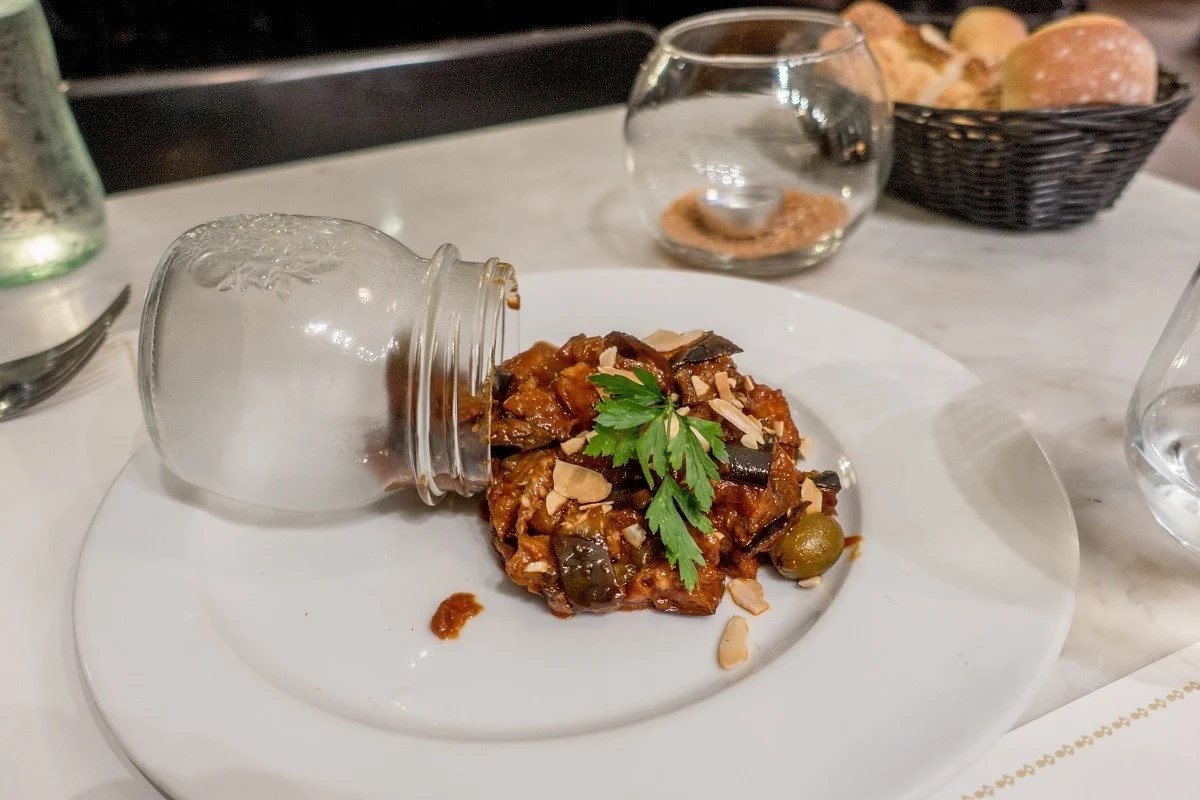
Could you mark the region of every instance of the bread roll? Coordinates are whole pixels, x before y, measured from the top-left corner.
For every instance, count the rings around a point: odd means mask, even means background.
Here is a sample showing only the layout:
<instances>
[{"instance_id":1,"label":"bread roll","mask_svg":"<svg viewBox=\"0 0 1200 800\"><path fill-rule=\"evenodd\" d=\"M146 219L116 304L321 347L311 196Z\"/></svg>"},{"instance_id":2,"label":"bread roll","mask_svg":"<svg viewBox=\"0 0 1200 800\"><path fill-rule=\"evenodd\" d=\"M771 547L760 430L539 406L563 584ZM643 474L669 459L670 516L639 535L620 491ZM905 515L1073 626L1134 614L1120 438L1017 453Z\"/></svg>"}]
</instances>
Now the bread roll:
<instances>
[{"instance_id":1,"label":"bread roll","mask_svg":"<svg viewBox=\"0 0 1200 800\"><path fill-rule=\"evenodd\" d=\"M1001 109L1053 108L1095 104L1149 104L1155 99L1157 84L1157 59L1151 43L1139 32L1121 19L1099 14L1078 14L1044 26L1010 52L1003 62L1001 82Z\"/></svg>"},{"instance_id":2,"label":"bread roll","mask_svg":"<svg viewBox=\"0 0 1200 800\"><path fill-rule=\"evenodd\" d=\"M1000 73L999 64L990 64L977 56L971 56L964 65L963 77L983 92L993 89L998 89Z\"/></svg>"},{"instance_id":3,"label":"bread roll","mask_svg":"<svg viewBox=\"0 0 1200 800\"><path fill-rule=\"evenodd\" d=\"M1014 13L1004 8L985 6L967 8L956 20L950 33L950 41L953 46L989 64L999 64L1010 51L1028 37L1028 30L1024 21Z\"/></svg>"},{"instance_id":4,"label":"bread roll","mask_svg":"<svg viewBox=\"0 0 1200 800\"><path fill-rule=\"evenodd\" d=\"M988 107L987 97L984 91L967 80L960 79L953 82L934 97L931 105L942 108L969 109L977 109L982 110Z\"/></svg>"},{"instance_id":5,"label":"bread roll","mask_svg":"<svg viewBox=\"0 0 1200 800\"><path fill-rule=\"evenodd\" d=\"M937 29L930 25L924 24L918 27L908 26L897 38L907 49L911 58L931 64L937 69L942 70L953 60L965 60L965 55L955 51Z\"/></svg>"},{"instance_id":6,"label":"bread roll","mask_svg":"<svg viewBox=\"0 0 1200 800\"><path fill-rule=\"evenodd\" d=\"M885 39L896 37L907 28L907 24L891 7L877 0L858 0L842 11L842 17L858 26L869 40Z\"/></svg>"},{"instance_id":7,"label":"bread roll","mask_svg":"<svg viewBox=\"0 0 1200 800\"><path fill-rule=\"evenodd\" d=\"M955 49L936 28L926 25L917 27L908 25L889 7L875 0L859 0L844 11L843 16L864 30L868 46L880 68L888 96L892 101L952 108L982 109L988 106L989 88L993 82L993 70L981 61Z\"/></svg>"},{"instance_id":8,"label":"bread roll","mask_svg":"<svg viewBox=\"0 0 1200 800\"><path fill-rule=\"evenodd\" d=\"M931 65L921 61L909 60L903 63L895 79L895 90L889 94L895 101L916 104L929 104L938 93L929 90L941 82L942 74Z\"/></svg>"},{"instance_id":9,"label":"bread roll","mask_svg":"<svg viewBox=\"0 0 1200 800\"><path fill-rule=\"evenodd\" d=\"M899 87L907 71L908 51L896 39L883 39L868 43L869 47L880 69L888 98L893 101L901 101Z\"/></svg>"}]
</instances>

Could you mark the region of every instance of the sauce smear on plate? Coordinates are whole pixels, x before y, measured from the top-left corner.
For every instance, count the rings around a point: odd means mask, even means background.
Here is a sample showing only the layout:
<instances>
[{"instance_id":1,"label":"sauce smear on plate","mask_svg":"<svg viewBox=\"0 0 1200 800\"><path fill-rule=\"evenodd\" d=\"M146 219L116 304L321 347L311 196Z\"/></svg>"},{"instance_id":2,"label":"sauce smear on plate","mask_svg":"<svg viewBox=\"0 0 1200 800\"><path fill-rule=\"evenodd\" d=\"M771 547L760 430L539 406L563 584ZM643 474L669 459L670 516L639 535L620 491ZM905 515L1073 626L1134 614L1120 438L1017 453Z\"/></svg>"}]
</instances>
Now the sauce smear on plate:
<instances>
[{"instance_id":1,"label":"sauce smear on plate","mask_svg":"<svg viewBox=\"0 0 1200 800\"><path fill-rule=\"evenodd\" d=\"M484 608L472 593L453 593L440 603L431 620L430 627L433 633L440 639L456 639L468 620L482 612Z\"/></svg>"}]
</instances>

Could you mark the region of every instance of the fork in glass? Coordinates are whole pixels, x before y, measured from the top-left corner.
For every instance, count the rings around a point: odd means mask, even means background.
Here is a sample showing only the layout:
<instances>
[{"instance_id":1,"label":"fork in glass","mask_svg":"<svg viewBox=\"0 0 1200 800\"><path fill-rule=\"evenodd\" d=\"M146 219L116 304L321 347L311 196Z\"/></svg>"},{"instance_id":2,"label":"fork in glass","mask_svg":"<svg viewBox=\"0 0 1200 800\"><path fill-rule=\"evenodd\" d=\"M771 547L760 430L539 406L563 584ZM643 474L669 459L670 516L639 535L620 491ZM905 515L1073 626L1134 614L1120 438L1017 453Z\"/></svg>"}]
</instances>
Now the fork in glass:
<instances>
[{"instance_id":1,"label":"fork in glass","mask_svg":"<svg viewBox=\"0 0 1200 800\"><path fill-rule=\"evenodd\" d=\"M98 318L80 333L53 348L0 365L0 421L12 418L27 412L59 390L81 371L101 346L111 325L123 311L131 296L131 286L127 285Z\"/></svg>"}]
</instances>

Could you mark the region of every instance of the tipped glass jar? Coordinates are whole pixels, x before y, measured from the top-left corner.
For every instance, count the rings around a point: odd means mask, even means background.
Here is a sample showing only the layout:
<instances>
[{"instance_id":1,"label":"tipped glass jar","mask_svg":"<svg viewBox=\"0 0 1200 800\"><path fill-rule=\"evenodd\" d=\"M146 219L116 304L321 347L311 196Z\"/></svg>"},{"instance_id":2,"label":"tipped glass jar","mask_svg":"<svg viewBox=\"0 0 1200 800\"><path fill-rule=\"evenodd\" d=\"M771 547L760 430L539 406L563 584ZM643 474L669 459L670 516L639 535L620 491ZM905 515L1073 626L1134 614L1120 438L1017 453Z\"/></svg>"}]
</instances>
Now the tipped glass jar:
<instances>
[{"instance_id":1,"label":"tipped glass jar","mask_svg":"<svg viewBox=\"0 0 1200 800\"><path fill-rule=\"evenodd\" d=\"M150 285L141 324L139 378L144 414L152 440L164 463L179 479L210 492L254 505L293 511L330 511L364 506L395 490L413 489L430 505L451 492L468 496L486 487L489 473L488 431L493 368L515 344L519 300L513 267L498 261L464 262L448 243L425 260L375 228L339 219L282 215L228 217L194 228L177 239L162 258Z\"/></svg>"},{"instance_id":2,"label":"tipped glass jar","mask_svg":"<svg viewBox=\"0 0 1200 800\"><path fill-rule=\"evenodd\" d=\"M748 9L703 14L667 27L644 64L631 92L625 125L626 163L643 217L666 249L697 266L756 275L779 275L797 271L830 257L875 204L889 174L891 159L891 120L882 77L858 28L833 14L789 9Z\"/></svg>"}]
</instances>

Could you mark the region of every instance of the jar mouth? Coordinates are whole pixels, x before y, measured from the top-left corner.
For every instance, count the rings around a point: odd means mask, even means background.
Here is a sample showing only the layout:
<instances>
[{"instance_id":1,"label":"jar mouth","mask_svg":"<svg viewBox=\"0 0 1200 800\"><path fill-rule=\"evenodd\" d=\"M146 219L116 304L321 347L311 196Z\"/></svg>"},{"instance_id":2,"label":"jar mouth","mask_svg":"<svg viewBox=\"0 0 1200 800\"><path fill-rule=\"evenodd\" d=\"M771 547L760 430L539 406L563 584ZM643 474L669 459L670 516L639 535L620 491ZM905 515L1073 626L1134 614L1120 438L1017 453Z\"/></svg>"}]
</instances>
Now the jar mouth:
<instances>
[{"instance_id":1,"label":"jar mouth","mask_svg":"<svg viewBox=\"0 0 1200 800\"><path fill-rule=\"evenodd\" d=\"M490 474L490 417L494 370L516 344L516 318L520 307L513 266L493 258L485 262L463 262L453 245L442 245L431 258L421 287L425 298L408 347L408 396L411 400L405 414L407 461L411 465L415 488L424 503L434 505L451 492L468 497L486 488Z\"/></svg>"},{"instance_id":2,"label":"jar mouth","mask_svg":"<svg viewBox=\"0 0 1200 800\"><path fill-rule=\"evenodd\" d=\"M711 12L684 19L669 26L660 33L658 48L673 57L695 63L726 67L762 67L783 64L818 63L841 55L863 44L866 38L856 25L832 13L797 9L753 8ZM830 32L839 31L835 46L822 47L820 43ZM718 46L741 45L748 52L713 52Z\"/></svg>"}]
</instances>

